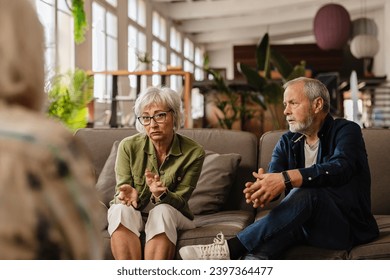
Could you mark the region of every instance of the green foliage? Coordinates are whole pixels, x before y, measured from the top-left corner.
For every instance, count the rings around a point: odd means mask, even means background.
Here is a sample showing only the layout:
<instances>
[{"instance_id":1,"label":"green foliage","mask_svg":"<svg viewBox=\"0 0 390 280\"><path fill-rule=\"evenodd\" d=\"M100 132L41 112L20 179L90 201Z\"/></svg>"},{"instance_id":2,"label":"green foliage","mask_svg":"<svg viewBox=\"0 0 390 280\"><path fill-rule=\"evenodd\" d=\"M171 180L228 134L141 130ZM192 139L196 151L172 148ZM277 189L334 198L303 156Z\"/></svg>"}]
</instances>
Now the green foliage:
<instances>
[{"instance_id":1,"label":"green foliage","mask_svg":"<svg viewBox=\"0 0 390 280\"><path fill-rule=\"evenodd\" d=\"M253 89L256 92L263 97L259 98L257 103L262 106L264 110L270 109L274 123L274 128L279 130L282 126L279 121L277 106L282 104L284 90L282 86L286 82L292 79L305 75L305 63L303 60L300 64L293 67L287 60L285 57L275 50L270 47L268 33L266 33L258 44L256 50L256 70L242 63L237 64L238 69L246 78L247 82ZM282 78L281 81L271 79L271 70L277 69ZM261 70L264 75L259 75Z\"/></svg>"},{"instance_id":2,"label":"green foliage","mask_svg":"<svg viewBox=\"0 0 390 280\"><path fill-rule=\"evenodd\" d=\"M222 99L216 95L216 106L223 114L224 118L218 117L218 122L220 126L224 128L231 129L235 121L239 120L240 117L239 112L239 108L237 105L239 101L239 96L234 93L226 84L223 77L216 70L209 69L208 64L208 58L206 57L204 61L204 69L206 73L212 75L214 83L214 88L218 93L222 95Z\"/></svg>"},{"instance_id":3,"label":"green foliage","mask_svg":"<svg viewBox=\"0 0 390 280\"><path fill-rule=\"evenodd\" d=\"M93 77L87 75L85 71L78 69L74 71L69 71L65 74L56 76L51 80L48 96L49 105L47 111L49 116L56 118L63 122L70 130L74 131L80 128L86 127L87 123L87 115L88 111L87 106L93 99Z\"/></svg>"},{"instance_id":4,"label":"green foliage","mask_svg":"<svg viewBox=\"0 0 390 280\"><path fill-rule=\"evenodd\" d=\"M88 26L84 9L84 0L72 0L72 5L71 9L74 21L74 37L75 41L77 44L82 43L85 39L85 35L84 35L88 28Z\"/></svg>"},{"instance_id":5,"label":"green foliage","mask_svg":"<svg viewBox=\"0 0 390 280\"><path fill-rule=\"evenodd\" d=\"M214 88L218 93L215 97L215 102L216 106L222 113L224 117L218 117L218 121L219 125L223 128L232 129L233 125L236 121L240 120L243 125L247 119L248 120L254 117L254 109L248 109L246 105L248 100L249 101L262 104L261 98L255 93L246 91L240 91L234 90L226 84L226 82L219 72L209 68L209 60L207 54L204 59L204 71L209 75L213 77L214 84Z\"/></svg>"}]
</instances>

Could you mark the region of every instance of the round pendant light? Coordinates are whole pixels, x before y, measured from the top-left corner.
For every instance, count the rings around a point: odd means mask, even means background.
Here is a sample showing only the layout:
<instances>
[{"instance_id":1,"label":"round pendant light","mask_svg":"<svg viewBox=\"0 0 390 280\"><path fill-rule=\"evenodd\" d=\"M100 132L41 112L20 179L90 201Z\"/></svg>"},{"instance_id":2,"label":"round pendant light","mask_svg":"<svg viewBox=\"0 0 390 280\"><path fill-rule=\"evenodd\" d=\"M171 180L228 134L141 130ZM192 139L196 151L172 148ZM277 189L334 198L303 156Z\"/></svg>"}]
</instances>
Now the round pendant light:
<instances>
[{"instance_id":1,"label":"round pendant light","mask_svg":"<svg viewBox=\"0 0 390 280\"><path fill-rule=\"evenodd\" d=\"M347 10L341 5L332 3L333 4L327 4L321 7L317 12L314 19L314 33L317 45L323 50L342 49L345 45L350 37L351 31L351 23L350 16Z\"/></svg>"},{"instance_id":2,"label":"round pendant light","mask_svg":"<svg viewBox=\"0 0 390 280\"><path fill-rule=\"evenodd\" d=\"M366 34L360 34L362 35L358 35L353 38L350 44L350 49L353 56L359 59L362 58L371 58L375 56L379 50L379 42L375 36Z\"/></svg>"},{"instance_id":3,"label":"round pendant light","mask_svg":"<svg viewBox=\"0 0 390 280\"><path fill-rule=\"evenodd\" d=\"M377 36L378 30L377 26L374 20L368 18L362 17L363 18L359 18L352 21L352 27L351 38L353 38L358 35L366 34L370 35Z\"/></svg>"}]
</instances>

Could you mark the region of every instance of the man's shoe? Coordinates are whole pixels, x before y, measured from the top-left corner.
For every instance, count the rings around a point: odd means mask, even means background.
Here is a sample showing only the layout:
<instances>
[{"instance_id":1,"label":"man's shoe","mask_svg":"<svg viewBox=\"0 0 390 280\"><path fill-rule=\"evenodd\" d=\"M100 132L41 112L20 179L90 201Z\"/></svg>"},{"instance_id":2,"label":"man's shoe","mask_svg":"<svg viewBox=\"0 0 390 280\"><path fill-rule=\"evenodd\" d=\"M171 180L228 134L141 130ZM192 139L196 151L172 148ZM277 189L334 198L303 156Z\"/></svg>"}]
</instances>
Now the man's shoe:
<instances>
[{"instance_id":1,"label":"man's shoe","mask_svg":"<svg viewBox=\"0 0 390 280\"><path fill-rule=\"evenodd\" d=\"M214 243L207 245L198 245L188 246L182 247L179 251L180 256L184 260L229 260L230 258L229 248L222 232L220 232L214 239Z\"/></svg>"}]
</instances>

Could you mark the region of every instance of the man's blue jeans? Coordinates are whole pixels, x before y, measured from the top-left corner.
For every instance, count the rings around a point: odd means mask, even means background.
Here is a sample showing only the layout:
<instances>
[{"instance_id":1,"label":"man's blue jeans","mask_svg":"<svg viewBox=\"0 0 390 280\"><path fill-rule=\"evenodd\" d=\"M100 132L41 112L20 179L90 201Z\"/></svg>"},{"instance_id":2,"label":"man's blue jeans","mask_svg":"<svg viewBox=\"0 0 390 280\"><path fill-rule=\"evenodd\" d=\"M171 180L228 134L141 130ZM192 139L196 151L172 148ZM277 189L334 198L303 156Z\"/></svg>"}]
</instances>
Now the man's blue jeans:
<instances>
[{"instance_id":1,"label":"man's blue jeans","mask_svg":"<svg viewBox=\"0 0 390 280\"><path fill-rule=\"evenodd\" d=\"M257 258L267 259L272 258L277 258L284 250L293 245L302 244L331 249L349 249L352 245L352 237L348 221L340 209L335 203L331 193L325 188L296 188L291 191L281 202L264 217L256 221L242 231L238 233L237 237L247 250L251 254Z\"/></svg>"}]
</instances>

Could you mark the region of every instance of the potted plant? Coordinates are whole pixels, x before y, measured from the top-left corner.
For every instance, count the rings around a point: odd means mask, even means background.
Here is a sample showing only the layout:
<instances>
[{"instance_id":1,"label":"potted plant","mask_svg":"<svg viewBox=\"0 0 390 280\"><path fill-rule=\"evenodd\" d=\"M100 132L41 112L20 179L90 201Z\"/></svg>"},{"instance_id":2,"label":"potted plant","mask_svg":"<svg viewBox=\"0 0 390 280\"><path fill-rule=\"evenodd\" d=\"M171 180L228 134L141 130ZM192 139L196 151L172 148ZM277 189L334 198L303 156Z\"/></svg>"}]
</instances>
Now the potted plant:
<instances>
[{"instance_id":1,"label":"potted plant","mask_svg":"<svg viewBox=\"0 0 390 280\"><path fill-rule=\"evenodd\" d=\"M248 107L248 103L258 104L262 105L262 100L256 91L248 90L248 87L241 87L240 89L236 86L228 85L222 75L217 71L213 69L210 69L208 56L206 54L204 61L203 68L207 75L211 75L213 79L213 83L212 88L215 92L214 97L212 101L219 110L220 114L217 117L219 126L228 129L233 129L233 125L237 122L240 122L241 128L244 129L246 122L250 120L256 116L256 110Z\"/></svg>"},{"instance_id":2,"label":"potted plant","mask_svg":"<svg viewBox=\"0 0 390 280\"><path fill-rule=\"evenodd\" d=\"M284 116L281 116L283 109L282 103L284 90L282 86L286 81L305 75L305 62L302 60L300 64L293 66L288 62L286 58L271 47L269 43L269 36L267 32L256 47L256 70L243 63L238 63L237 67L241 73L245 76L248 84L257 92L261 95L262 102L259 102L263 109L270 111L273 124L273 129L280 129L285 128ZM276 69L280 75L280 79L271 79L271 71Z\"/></svg>"},{"instance_id":3,"label":"potted plant","mask_svg":"<svg viewBox=\"0 0 390 280\"><path fill-rule=\"evenodd\" d=\"M47 111L48 115L58 119L66 125L70 130L75 131L80 128L86 127L88 120L88 105L93 99L93 77L86 74L86 72L80 69L77 69L73 71L69 71L63 75L57 75L51 79L48 85L48 101L49 103Z\"/></svg>"},{"instance_id":4,"label":"potted plant","mask_svg":"<svg viewBox=\"0 0 390 280\"><path fill-rule=\"evenodd\" d=\"M137 50L136 54L138 63L136 69L137 71L141 71L151 69L151 65L152 61L148 52L138 52Z\"/></svg>"}]
</instances>

